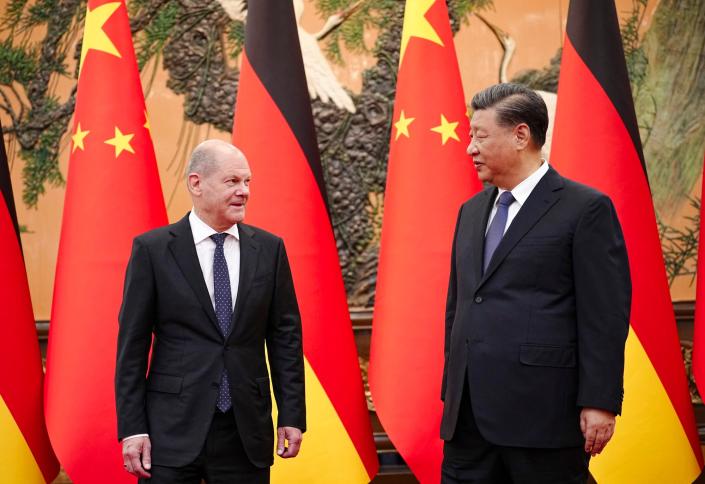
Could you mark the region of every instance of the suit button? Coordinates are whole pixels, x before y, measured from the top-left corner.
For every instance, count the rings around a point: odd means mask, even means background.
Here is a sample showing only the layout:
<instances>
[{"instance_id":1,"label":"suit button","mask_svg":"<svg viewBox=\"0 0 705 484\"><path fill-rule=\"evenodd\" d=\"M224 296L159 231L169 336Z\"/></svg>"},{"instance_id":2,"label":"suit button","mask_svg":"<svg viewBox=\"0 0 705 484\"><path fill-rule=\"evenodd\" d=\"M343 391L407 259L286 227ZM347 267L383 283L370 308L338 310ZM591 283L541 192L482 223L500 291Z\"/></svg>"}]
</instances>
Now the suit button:
<instances>
[{"instance_id":1,"label":"suit button","mask_svg":"<svg viewBox=\"0 0 705 484\"><path fill-rule=\"evenodd\" d=\"M483 298L480 296L476 296L474 300L475 302L475 303L479 304L483 302Z\"/></svg>"}]
</instances>

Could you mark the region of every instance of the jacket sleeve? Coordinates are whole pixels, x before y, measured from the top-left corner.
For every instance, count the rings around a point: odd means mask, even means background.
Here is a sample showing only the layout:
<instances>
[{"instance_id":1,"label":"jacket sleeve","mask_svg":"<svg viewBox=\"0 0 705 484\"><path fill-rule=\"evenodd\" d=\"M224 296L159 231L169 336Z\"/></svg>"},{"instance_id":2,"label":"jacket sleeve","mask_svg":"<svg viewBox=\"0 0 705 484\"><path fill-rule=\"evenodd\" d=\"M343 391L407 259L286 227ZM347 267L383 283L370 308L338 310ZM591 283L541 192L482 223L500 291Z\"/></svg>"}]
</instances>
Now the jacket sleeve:
<instances>
[{"instance_id":1,"label":"jacket sleeve","mask_svg":"<svg viewBox=\"0 0 705 484\"><path fill-rule=\"evenodd\" d=\"M441 389L441 400L445 402L445 395L447 384L447 371L450 348L450 340L455 316L457 301L457 284L456 261L456 247L457 235L462 213L462 205L458 214L452 243L450 263L450 273L447 294L445 317L444 361L444 365Z\"/></svg>"},{"instance_id":2,"label":"jacket sleeve","mask_svg":"<svg viewBox=\"0 0 705 484\"><path fill-rule=\"evenodd\" d=\"M152 340L152 332L155 315L156 295L153 270L148 250L139 239L134 239L132 251L126 272L122 304L119 315L119 323L115 377L115 389L118 425L118 439L133 435L149 433L145 407L146 389L146 375L149 351Z\"/></svg>"},{"instance_id":3,"label":"jacket sleeve","mask_svg":"<svg viewBox=\"0 0 705 484\"><path fill-rule=\"evenodd\" d=\"M629 319L631 304L631 283L629 263L624 239L617 215L612 203L607 196L602 195L592 200L585 208L576 228L573 243L573 261L577 324L579 385L577 404L581 407L601 408L619 415L623 397L624 349L629 327Z\"/></svg>"},{"instance_id":4,"label":"jacket sleeve","mask_svg":"<svg viewBox=\"0 0 705 484\"><path fill-rule=\"evenodd\" d=\"M278 427L289 426L305 431L306 425L304 368L301 319L297 302L291 271L283 242L280 239L278 248L273 297L267 329L266 342L274 392L278 409Z\"/></svg>"}]
</instances>

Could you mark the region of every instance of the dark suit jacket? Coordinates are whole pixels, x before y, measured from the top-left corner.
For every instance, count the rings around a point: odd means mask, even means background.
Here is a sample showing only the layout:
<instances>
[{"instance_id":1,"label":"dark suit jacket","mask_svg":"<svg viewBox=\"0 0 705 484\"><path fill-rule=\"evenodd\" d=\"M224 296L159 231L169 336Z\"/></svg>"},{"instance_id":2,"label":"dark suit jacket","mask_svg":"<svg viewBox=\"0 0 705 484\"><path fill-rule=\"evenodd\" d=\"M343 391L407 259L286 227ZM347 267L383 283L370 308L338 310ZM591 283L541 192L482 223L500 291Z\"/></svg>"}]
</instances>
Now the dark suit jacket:
<instances>
[{"instance_id":1,"label":"dark suit jacket","mask_svg":"<svg viewBox=\"0 0 705 484\"><path fill-rule=\"evenodd\" d=\"M616 213L609 198L593 189L562 177L550 167L522 207L504 235L484 275L482 271L485 231L497 188L486 189L465 203L459 213L453 244L451 273L447 300L445 338L445 363L442 387L444 406L441 433L443 439L450 440L454 436L464 380L467 375L472 408L478 428L486 440L497 445L536 448L554 448L584 445L579 425L579 415L582 407L595 407L620 413L623 394L624 346L627 334L631 300L631 285L626 247Z\"/></svg>"},{"instance_id":2,"label":"dark suit jacket","mask_svg":"<svg viewBox=\"0 0 705 484\"><path fill-rule=\"evenodd\" d=\"M213 416L223 366L228 370L235 419L247 454L254 466L265 467L272 464L274 444L270 384L265 356L265 342L278 406L278 426L293 426L305 431L304 374L300 318L287 256L281 239L255 227L239 224L240 248L240 281L230 332L226 339L222 336L200 267L187 215L175 224L153 230L135 238L125 280L124 297L120 313L115 383L118 420L118 438L143 433L150 434L153 464L179 467L193 461L201 450ZM153 337L153 344L148 374L147 361Z\"/></svg>"}]
</instances>

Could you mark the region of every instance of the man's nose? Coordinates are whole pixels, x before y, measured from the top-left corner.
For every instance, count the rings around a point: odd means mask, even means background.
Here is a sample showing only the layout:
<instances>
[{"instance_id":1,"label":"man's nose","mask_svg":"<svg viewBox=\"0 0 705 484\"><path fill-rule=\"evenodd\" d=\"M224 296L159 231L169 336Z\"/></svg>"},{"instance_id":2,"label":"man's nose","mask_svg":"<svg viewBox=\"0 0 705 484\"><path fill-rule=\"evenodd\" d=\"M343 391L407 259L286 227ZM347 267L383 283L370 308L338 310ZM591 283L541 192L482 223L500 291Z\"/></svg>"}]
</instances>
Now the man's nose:
<instances>
[{"instance_id":1,"label":"man's nose","mask_svg":"<svg viewBox=\"0 0 705 484\"><path fill-rule=\"evenodd\" d=\"M240 185L236 191L236 195L241 196L249 196L249 187L243 184L244 185Z\"/></svg>"},{"instance_id":2,"label":"man's nose","mask_svg":"<svg viewBox=\"0 0 705 484\"><path fill-rule=\"evenodd\" d=\"M474 139L471 139L471 140L466 150L467 154L471 156L475 154L477 154L476 145L475 147Z\"/></svg>"}]
</instances>

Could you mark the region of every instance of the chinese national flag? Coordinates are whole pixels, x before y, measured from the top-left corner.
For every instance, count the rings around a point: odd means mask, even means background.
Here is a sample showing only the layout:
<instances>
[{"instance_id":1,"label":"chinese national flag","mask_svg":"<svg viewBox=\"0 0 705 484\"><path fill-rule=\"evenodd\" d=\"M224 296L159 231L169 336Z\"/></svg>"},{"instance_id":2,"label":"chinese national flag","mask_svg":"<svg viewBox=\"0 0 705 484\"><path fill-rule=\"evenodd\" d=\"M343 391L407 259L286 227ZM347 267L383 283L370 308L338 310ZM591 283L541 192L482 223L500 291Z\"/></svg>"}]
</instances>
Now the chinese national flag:
<instances>
[{"instance_id":1,"label":"chinese national flag","mask_svg":"<svg viewBox=\"0 0 705 484\"><path fill-rule=\"evenodd\" d=\"M9 170L0 127L0 265L2 272L0 279L0 292L3 301L0 309L0 482L30 483L51 482L60 470L50 444L45 425L42 388L43 372L27 278L22 253Z\"/></svg>"},{"instance_id":2,"label":"chinese national flag","mask_svg":"<svg viewBox=\"0 0 705 484\"><path fill-rule=\"evenodd\" d=\"M590 471L599 483L652 482L684 483L693 481L701 471L702 458L669 291L661 248L622 46L614 0L571 0L561 66L551 160L562 175L594 187L609 195L614 203L624 233L633 281L629 336L626 343L623 415L618 418L614 437L601 455L591 460Z\"/></svg>"},{"instance_id":3,"label":"chinese national flag","mask_svg":"<svg viewBox=\"0 0 705 484\"><path fill-rule=\"evenodd\" d=\"M370 385L378 416L390 438L417 478L424 483L439 482L442 457L442 442L439 435L442 406L440 398L444 353L444 316L454 224L461 204L482 188L465 148L469 142L469 125L459 71L445 0L407 0L403 28L385 197L369 371Z\"/></svg>"},{"instance_id":4,"label":"chinese national flag","mask_svg":"<svg viewBox=\"0 0 705 484\"><path fill-rule=\"evenodd\" d=\"M123 1L111 2L89 0L86 14L65 201L56 273L48 349L45 391L45 410L50 438L61 463L75 484L133 482L135 478L123 470L120 444L117 439L114 387L114 373L119 309L125 270L133 238L140 233L167 223L167 219L133 46L126 7Z\"/></svg>"},{"instance_id":5,"label":"chinese national flag","mask_svg":"<svg viewBox=\"0 0 705 484\"><path fill-rule=\"evenodd\" d=\"M276 459L272 472L272 482L296 482L367 483L376 475L378 464L346 299L336 246L328 210L327 200L292 2L288 0L256 0L248 3L245 43L233 129L233 142L245 153L253 173L252 196L248 204L246 221L281 236L286 244L302 320L306 387L306 402L309 423L300 454L294 459Z\"/></svg>"}]
</instances>

